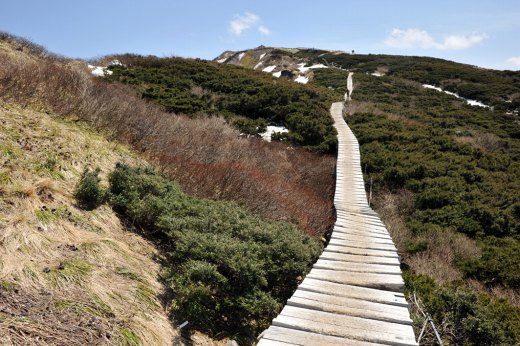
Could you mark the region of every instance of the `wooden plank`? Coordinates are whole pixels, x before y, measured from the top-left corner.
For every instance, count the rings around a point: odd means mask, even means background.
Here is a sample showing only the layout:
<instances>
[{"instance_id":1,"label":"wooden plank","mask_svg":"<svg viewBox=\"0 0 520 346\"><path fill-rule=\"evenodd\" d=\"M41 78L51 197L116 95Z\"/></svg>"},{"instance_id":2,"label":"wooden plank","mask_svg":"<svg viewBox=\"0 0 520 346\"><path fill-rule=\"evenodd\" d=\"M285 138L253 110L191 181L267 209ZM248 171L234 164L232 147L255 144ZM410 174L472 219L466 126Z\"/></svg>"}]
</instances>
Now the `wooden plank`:
<instances>
[{"instance_id":1,"label":"wooden plank","mask_svg":"<svg viewBox=\"0 0 520 346\"><path fill-rule=\"evenodd\" d=\"M309 309L359 317L369 319L412 325L412 321L409 315L408 309L403 307L391 306L360 300L344 298L337 298L333 296L312 293L317 296L306 297L302 297L295 295L287 301L287 305ZM298 294L309 294L313 292L302 291ZM331 297L327 301L326 297Z\"/></svg>"},{"instance_id":2,"label":"wooden plank","mask_svg":"<svg viewBox=\"0 0 520 346\"><path fill-rule=\"evenodd\" d=\"M359 230L342 228L334 228L332 234L337 237L345 237L354 236L358 236L388 241L392 241L392 239L389 234L372 233L368 232L364 232Z\"/></svg>"},{"instance_id":3,"label":"wooden plank","mask_svg":"<svg viewBox=\"0 0 520 346\"><path fill-rule=\"evenodd\" d=\"M393 345L406 346L417 345L414 338L412 327L394 323L370 320L355 317L345 316L324 312L314 311L287 306L278 317L273 320L273 325L288 328L292 328L327 335L350 338L362 341L372 342ZM291 308L296 310L288 310Z\"/></svg>"},{"instance_id":4,"label":"wooden plank","mask_svg":"<svg viewBox=\"0 0 520 346\"><path fill-rule=\"evenodd\" d=\"M391 239L368 235L360 233L353 232L349 233L339 232L332 232L330 239L336 239L340 240L341 239L348 240L354 242L358 241L361 242L370 242L384 244L388 244L395 245Z\"/></svg>"},{"instance_id":5,"label":"wooden plank","mask_svg":"<svg viewBox=\"0 0 520 346\"><path fill-rule=\"evenodd\" d=\"M271 340L263 338L255 345L258 346L298 346L303 344L298 344L272 340Z\"/></svg>"},{"instance_id":6,"label":"wooden plank","mask_svg":"<svg viewBox=\"0 0 520 346\"><path fill-rule=\"evenodd\" d=\"M303 308L287 305L277 317L294 317L303 320L301 324L306 324L310 321L318 323L326 323L338 329L343 329L337 327L346 327L352 329L355 334L359 329L367 333L375 333L379 332L386 335L388 339L398 336L406 337L408 335L413 334L413 330L410 325L406 325L398 323L368 319L352 316L343 315L334 313ZM347 333L344 337L350 337L353 339L364 340L358 337L354 334L348 335ZM384 341L370 340L366 340L375 342L384 343ZM324 333L332 336L333 334Z\"/></svg>"},{"instance_id":7,"label":"wooden plank","mask_svg":"<svg viewBox=\"0 0 520 346\"><path fill-rule=\"evenodd\" d=\"M402 306L408 306L403 294L389 291L337 283L322 281L306 277L297 290L304 290L341 297L351 298L365 300L384 304Z\"/></svg>"},{"instance_id":8,"label":"wooden plank","mask_svg":"<svg viewBox=\"0 0 520 346\"><path fill-rule=\"evenodd\" d=\"M364 273L318 269L312 269L307 276L308 277L320 280L339 283L372 288L383 289L399 292L402 292L404 288L404 283L402 277L399 275L386 274Z\"/></svg>"},{"instance_id":9,"label":"wooden plank","mask_svg":"<svg viewBox=\"0 0 520 346\"><path fill-rule=\"evenodd\" d=\"M387 228L382 224L378 225L367 223L351 221L342 217L337 217L337 219L335 223L335 226L339 227L348 228L353 228L371 231L374 232L384 233L388 234Z\"/></svg>"},{"instance_id":10,"label":"wooden plank","mask_svg":"<svg viewBox=\"0 0 520 346\"><path fill-rule=\"evenodd\" d=\"M355 219L349 218L343 216L339 216L338 215L337 220L341 220L341 222L336 222L336 224L343 224L346 226L351 226L356 225L369 229L384 231L386 231L386 228L382 222L376 223L378 222L367 222L359 221L359 219Z\"/></svg>"},{"instance_id":11,"label":"wooden plank","mask_svg":"<svg viewBox=\"0 0 520 346\"><path fill-rule=\"evenodd\" d=\"M392 257L368 256L360 255L348 254L337 252L328 251L325 249L322 253L322 255L318 258L323 259L348 262L366 263L381 264L387 264L400 265L400 262L398 258Z\"/></svg>"},{"instance_id":12,"label":"wooden plank","mask_svg":"<svg viewBox=\"0 0 520 346\"><path fill-rule=\"evenodd\" d=\"M277 342L281 342L281 344L266 344L267 346L274 345L285 345L282 343L296 343L296 345L305 346L337 346L341 345L348 346L378 346L382 344L373 343L339 337L329 336L290 328L286 328L275 326L271 326L266 332L262 340L268 340ZM257 346L261 346L260 342Z\"/></svg>"},{"instance_id":13,"label":"wooden plank","mask_svg":"<svg viewBox=\"0 0 520 346\"><path fill-rule=\"evenodd\" d=\"M377 250L393 251L397 251L396 247L392 244L385 244L368 241L352 241L348 239L343 239L331 238L328 244L330 245L345 246L368 249Z\"/></svg>"},{"instance_id":14,"label":"wooden plank","mask_svg":"<svg viewBox=\"0 0 520 346\"><path fill-rule=\"evenodd\" d=\"M401 271L399 265L389 265L373 264L365 263L345 262L329 260L319 259L313 266L313 268L320 269L335 270L356 272L365 273L371 273L388 274L401 275Z\"/></svg>"},{"instance_id":15,"label":"wooden plank","mask_svg":"<svg viewBox=\"0 0 520 346\"><path fill-rule=\"evenodd\" d=\"M359 248L352 247L346 246L340 246L332 244L329 244L326 248L327 251L332 252L337 252L341 253L368 256L388 257L395 258L399 258L399 257L396 251L382 250L375 250Z\"/></svg>"},{"instance_id":16,"label":"wooden plank","mask_svg":"<svg viewBox=\"0 0 520 346\"><path fill-rule=\"evenodd\" d=\"M333 231L333 233L340 234L355 234L359 235L370 236L376 238L382 238L387 240L392 241L391 237L389 233L378 232L370 231L365 229L352 227L353 228L345 228L334 226Z\"/></svg>"}]
</instances>

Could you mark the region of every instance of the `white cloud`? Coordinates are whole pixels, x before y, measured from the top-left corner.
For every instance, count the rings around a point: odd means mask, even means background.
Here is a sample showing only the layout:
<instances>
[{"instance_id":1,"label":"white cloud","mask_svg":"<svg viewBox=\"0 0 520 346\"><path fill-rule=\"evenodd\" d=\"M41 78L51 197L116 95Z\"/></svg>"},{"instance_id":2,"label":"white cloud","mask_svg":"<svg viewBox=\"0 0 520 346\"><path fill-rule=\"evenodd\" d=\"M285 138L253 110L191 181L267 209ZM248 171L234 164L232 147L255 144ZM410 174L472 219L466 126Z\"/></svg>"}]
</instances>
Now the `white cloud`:
<instances>
[{"instance_id":1,"label":"white cloud","mask_svg":"<svg viewBox=\"0 0 520 346\"><path fill-rule=\"evenodd\" d=\"M515 56L517 57L512 57L507 60L507 62L511 65L520 67L520 56Z\"/></svg>"},{"instance_id":2,"label":"white cloud","mask_svg":"<svg viewBox=\"0 0 520 346\"><path fill-rule=\"evenodd\" d=\"M258 30L261 34L266 35L270 35L271 33L271 32L266 26L262 25L261 24L258 28Z\"/></svg>"},{"instance_id":3,"label":"white cloud","mask_svg":"<svg viewBox=\"0 0 520 346\"><path fill-rule=\"evenodd\" d=\"M483 41L487 36L484 34L476 34L464 36L458 35L452 35L445 37L443 41L441 42L436 41L433 37L424 30L414 29L401 30L396 28L392 30L390 36L385 39L384 43L389 47L402 49L411 48L435 49L444 50L459 50L468 48Z\"/></svg>"},{"instance_id":4,"label":"white cloud","mask_svg":"<svg viewBox=\"0 0 520 346\"><path fill-rule=\"evenodd\" d=\"M237 36L237 37L241 35L243 31L249 29L260 21L260 17L252 13L246 12L242 16L238 15L234 19L230 21L229 26L229 30L233 35Z\"/></svg>"},{"instance_id":5,"label":"white cloud","mask_svg":"<svg viewBox=\"0 0 520 346\"><path fill-rule=\"evenodd\" d=\"M403 30L399 29L393 29L390 35L384 42L387 46L394 48L412 48L418 46L422 48L431 48L435 43L432 37L425 31L414 29Z\"/></svg>"},{"instance_id":6,"label":"white cloud","mask_svg":"<svg viewBox=\"0 0 520 346\"><path fill-rule=\"evenodd\" d=\"M464 36L460 36L454 35L446 37L443 42L439 47L439 49L448 50L454 50L465 49L477 44L481 42L488 37L484 34L479 35L475 34L474 35Z\"/></svg>"}]
</instances>

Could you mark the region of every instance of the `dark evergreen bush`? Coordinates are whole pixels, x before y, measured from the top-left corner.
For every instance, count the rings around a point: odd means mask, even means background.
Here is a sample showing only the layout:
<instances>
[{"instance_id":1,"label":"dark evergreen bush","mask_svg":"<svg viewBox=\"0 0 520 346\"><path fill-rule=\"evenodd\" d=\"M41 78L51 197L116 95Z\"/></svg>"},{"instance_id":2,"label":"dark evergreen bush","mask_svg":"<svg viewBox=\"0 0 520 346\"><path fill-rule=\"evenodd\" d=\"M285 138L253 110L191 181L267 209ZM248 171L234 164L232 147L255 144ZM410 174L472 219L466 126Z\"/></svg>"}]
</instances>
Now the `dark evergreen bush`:
<instances>
[{"instance_id":1,"label":"dark evergreen bush","mask_svg":"<svg viewBox=\"0 0 520 346\"><path fill-rule=\"evenodd\" d=\"M86 166L81 176L79 181L76 186L73 194L77 201L79 205L87 209L93 209L97 207L103 200L104 192L100 185L100 180L99 176L100 169L98 168L92 170Z\"/></svg>"},{"instance_id":2,"label":"dark evergreen bush","mask_svg":"<svg viewBox=\"0 0 520 346\"><path fill-rule=\"evenodd\" d=\"M192 326L214 333L237 334L250 337L262 330L278 312L297 286L299 277L305 274L321 252L320 244L307 236L290 224L265 221L247 212L234 203L197 199L185 195L178 186L160 176L151 170L118 164L109 177L110 200L113 207L151 239L158 242L164 251L166 269L164 279L172 287L174 295L172 306L174 313L189 321Z\"/></svg>"}]
</instances>

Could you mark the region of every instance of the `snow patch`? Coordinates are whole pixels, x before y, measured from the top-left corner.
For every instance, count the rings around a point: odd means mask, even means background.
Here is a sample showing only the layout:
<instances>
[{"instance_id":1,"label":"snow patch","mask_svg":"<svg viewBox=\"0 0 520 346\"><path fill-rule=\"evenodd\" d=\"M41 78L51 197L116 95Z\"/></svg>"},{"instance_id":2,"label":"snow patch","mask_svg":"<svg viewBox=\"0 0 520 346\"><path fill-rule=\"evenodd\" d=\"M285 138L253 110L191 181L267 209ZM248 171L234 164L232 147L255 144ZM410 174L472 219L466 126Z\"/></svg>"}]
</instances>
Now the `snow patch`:
<instances>
[{"instance_id":1,"label":"snow patch","mask_svg":"<svg viewBox=\"0 0 520 346\"><path fill-rule=\"evenodd\" d=\"M329 67L323 64L315 64L311 66L308 68L313 69L323 68L327 68Z\"/></svg>"},{"instance_id":2,"label":"snow patch","mask_svg":"<svg viewBox=\"0 0 520 346\"><path fill-rule=\"evenodd\" d=\"M307 77L300 75L294 80L294 81L298 83L305 84L307 84L309 80Z\"/></svg>"},{"instance_id":3,"label":"snow patch","mask_svg":"<svg viewBox=\"0 0 520 346\"><path fill-rule=\"evenodd\" d=\"M301 73L304 73L308 71L309 69L309 67L305 67L306 64L305 63L301 63L296 66L299 66L298 69Z\"/></svg>"},{"instance_id":4,"label":"snow patch","mask_svg":"<svg viewBox=\"0 0 520 346\"><path fill-rule=\"evenodd\" d=\"M479 101L475 100L467 99L458 95L457 93L452 92L444 90L439 87L433 86L434 85L423 84L422 86L425 88L430 89L437 90L435 91L443 92L447 94L463 100L468 104L472 106L477 106L485 108L491 108L491 106L485 104Z\"/></svg>"},{"instance_id":5,"label":"snow patch","mask_svg":"<svg viewBox=\"0 0 520 346\"><path fill-rule=\"evenodd\" d=\"M475 100L465 99L468 104L472 106L477 106L486 108L490 108L491 107L479 101Z\"/></svg>"},{"instance_id":6,"label":"snow patch","mask_svg":"<svg viewBox=\"0 0 520 346\"><path fill-rule=\"evenodd\" d=\"M275 133L285 133L289 132L288 129L282 126L267 126L267 127L266 131L260 134L262 138L263 139L269 142L271 142L272 134Z\"/></svg>"},{"instance_id":7,"label":"snow patch","mask_svg":"<svg viewBox=\"0 0 520 346\"><path fill-rule=\"evenodd\" d=\"M438 91L440 92L444 91L440 88L432 85L424 84L423 83L423 87L429 89L433 89Z\"/></svg>"},{"instance_id":8,"label":"snow patch","mask_svg":"<svg viewBox=\"0 0 520 346\"><path fill-rule=\"evenodd\" d=\"M263 69L262 71L265 72L271 73L277 66L275 65L271 65L273 66L269 66Z\"/></svg>"},{"instance_id":9,"label":"snow patch","mask_svg":"<svg viewBox=\"0 0 520 346\"><path fill-rule=\"evenodd\" d=\"M373 76L378 77L380 77L384 75L377 71L370 74Z\"/></svg>"},{"instance_id":10,"label":"snow patch","mask_svg":"<svg viewBox=\"0 0 520 346\"><path fill-rule=\"evenodd\" d=\"M91 70L91 74L97 77L102 77L113 74L113 71L108 70L107 67L98 66L90 65L90 64L86 66Z\"/></svg>"},{"instance_id":11,"label":"snow patch","mask_svg":"<svg viewBox=\"0 0 520 346\"><path fill-rule=\"evenodd\" d=\"M241 52L238 56L238 61L241 61L242 59L245 55L244 51L242 54Z\"/></svg>"},{"instance_id":12,"label":"snow patch","mask_svg":"<svg viewBox=\"0 0 520 346\"><path fill-rule=\"evenodd\" d=\"M228 58L223 58L216 61L219 63L224 63L227 59Z\"/></svg>"},{"instance_id":13,"label":"snow patch","mask_svg":"<svg viewBox=\"0 0 520 346\"><path fill-rule=\"evenodd\" d=\"M255 70L263 64L264 63L260 62L256 64L253 69L255 69Z\"/></svg>"},{"instance_id":14,"label":"snow patch","mask_svg":"<svg viewBox=\"0 0 520 346\"><path fill-rule=\"evenodd\" d=\"M279 71L272 74L272 75L277 78L279 78L281 75L281 71Z\"/></svg>"},{"instance_id":15,"label":"snow patch","mask_svg":"<svg viewBox=\"0 0 520 346\"><path fill-rule=\"evenodd\" d=\"M326 68L328 68L329 67L323 64L315 64L311 66L306 67L305 65L306 65L305 63L301 63L296 66L298 66L298 70L302 73L306 73L307 72L311 69Z\"/></svg>"},{"instance_id":16,"label":"snow patch","mask_svg":"<svg viewBox=\"0 0 520 346\"><path fill-rule=\"evenodd\" d=\"M262 60L266 54L267 53L264 53L260 55L259 60Z\"/></svg>"}]
</instances>

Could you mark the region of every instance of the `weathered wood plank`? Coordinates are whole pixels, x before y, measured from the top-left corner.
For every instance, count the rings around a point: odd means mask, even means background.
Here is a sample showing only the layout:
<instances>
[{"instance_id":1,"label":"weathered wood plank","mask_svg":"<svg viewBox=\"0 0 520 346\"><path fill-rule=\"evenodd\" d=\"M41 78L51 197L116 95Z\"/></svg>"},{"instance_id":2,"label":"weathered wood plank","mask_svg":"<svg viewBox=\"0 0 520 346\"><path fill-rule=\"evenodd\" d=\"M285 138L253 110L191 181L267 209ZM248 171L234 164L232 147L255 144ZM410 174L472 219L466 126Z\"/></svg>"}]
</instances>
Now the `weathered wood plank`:
<instances>
[{"instance_id":1,"label":"weathered wood plank","mask_svg":"<svg viewBox=\"0 0 520 346\"><path fill-rule=\"evenodd\" d=\"M340 253L351 254L369 256L388 257L397 258L399 257L396 251L384 250L375 250L359 248L352 247L346 246L340 246L332 244L333 245L329 244L326 249L330 252L338 252Z\"/></svg>"},{"instance_id":2,"label":"weathered wood plank","mask_svg":"<svg viewBox=\"0 0 520 346\"><path fill-rule=\"evenodd\" d=\"M354 232L349 233L337 232L332 232L330 239L336 239L341 240L339 239L348 240L354 242L358 241L363 242L370 242L384 244L389 244L393 245L394 244L391 239L368 235L366 234Z\"/></svg>"},{"instance_id":3,"label":"weathered wood plank","mask_svg":"<svg viewBox=\"0 0 520 346\"><path fill-rule=\"evenodd\" d=\"M358 241L354 242L347 239L343 239L331 238L329 242L329 245L345 246L375 250L379 250L392 251L396 252L397 251L396 247L392 244L385 244L368 241Z\"/></svg>"},{"instance_id":4,"label":"weathered wood plank","mask_svg":"<svg viewBox=\"0 0 520 346\"><path fill-rule=\"evenodd\" d=\"M404 288L404 281L400 275L366 273L362 273L343 271L338 271L319 269L314 269L306 276L308 277L321 280L358 286L373 288L390 290L391 291L402 292Z\"/></svg>"},{"instance_id":5,"label":"weathered wood plank","mask_svg":"<svg viewBox=\"0 0 520 346\"><path fill-rule=\"evenodd\" d=\"M283 346L283 342L295 343L300 346L340 346L338 345L347 346L378 346L382 344L379 344L366 342L340 337L329 336L290 328L286 328L275 326L271 326L265 334L263 338L272 341L281 342ZM257 346L261 346L260 342ZM275 346L279 344L271 344Z\"/></svg>"},{"instance_id":6,"label":"weathered wood plank","mask_svg":"<svg viewBox=\"0 0 520 346\"><path fill-rule=\"evenodd\" d=\"M393 306L355 299L337 297L305 291L300 291L288 300L287 305L310 309L352 316L369 319L385 321L403 324L412 325L412 321L407 308L401 307Z\"/></svg>"},{"instance_id":7,"label":"weathered wood plank","mask_svg":"<svg viewBox=\"0 0 520 346\"><path fill-rule=\"evenodd\" d=\"M343 337L370 342L380 343L390 345L408 346L417 345L414 338L407 330L413 331L411 327L388 322L377 321L345 316L323 312L311 311L304 309L299 309L293 313L281 311L283 312L273 320L273 325L288 328L292 328L327 335ZM293 307L287 306L284 310ZM406 327L406 329L400 328L401 327Z\"/></svg>"},{"instance_id":8,"label":"weathered wood plank","mask_svg":"<svg viewBox=\"0 0 520 346\"><path fill-rule=\"evenodd\" d=\"M303 345L300 343L296 343L298 344L292 343L291 343L275 340L271 340L264 338L263 338L255 345L258 346L298 346Z\"/></svg>"},{"instance_id":9,"label":"weathered wood plank","mask_svg":"<svg viewBox=\"0 0 520 346\"><path fill-rule=\"evenodd\" d=\"M401 275L401 271L399 265L389 265L373 264L365 263L345 262L329 260L319 259L313 266L313 268L331 270L350 271L354 272L367 273L392 274L397 275Z\"/></svg>"},{"instance_id":10,"label":"weathered wood plank","mask_svg":"<svg viewBox=\"0 0 520 346\"><path fill-rule=\"evenodd\" d=\"M342 253L329 251L325 249L319 259L324 259L331 260L349 262L365 263L382 264L389 264L400 265L400 262L398 258L392 257L371 256L348 254Z\"/></svg>"}]
</instances>

